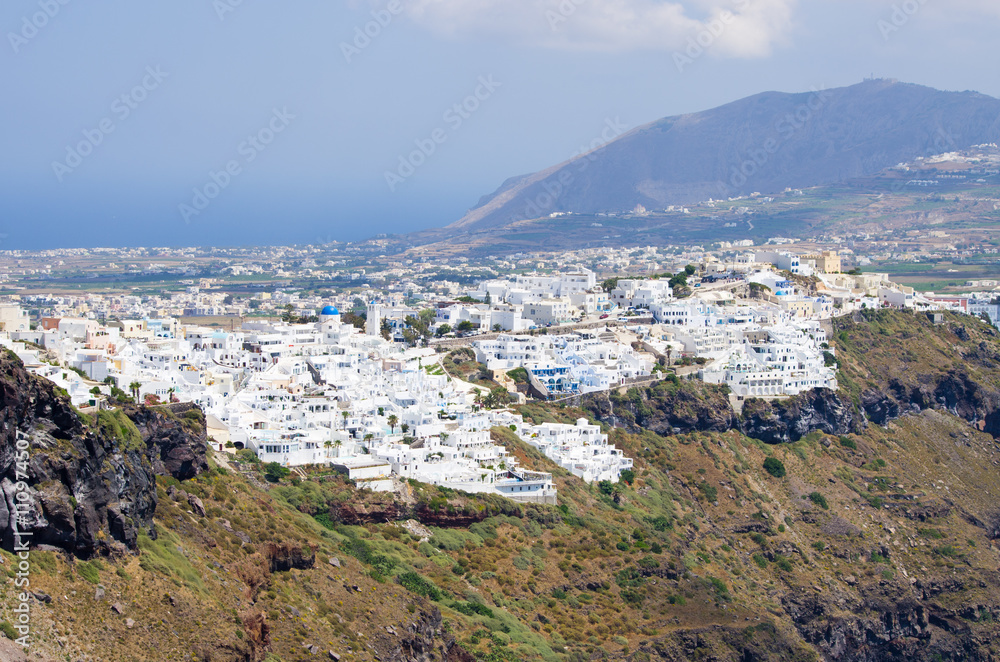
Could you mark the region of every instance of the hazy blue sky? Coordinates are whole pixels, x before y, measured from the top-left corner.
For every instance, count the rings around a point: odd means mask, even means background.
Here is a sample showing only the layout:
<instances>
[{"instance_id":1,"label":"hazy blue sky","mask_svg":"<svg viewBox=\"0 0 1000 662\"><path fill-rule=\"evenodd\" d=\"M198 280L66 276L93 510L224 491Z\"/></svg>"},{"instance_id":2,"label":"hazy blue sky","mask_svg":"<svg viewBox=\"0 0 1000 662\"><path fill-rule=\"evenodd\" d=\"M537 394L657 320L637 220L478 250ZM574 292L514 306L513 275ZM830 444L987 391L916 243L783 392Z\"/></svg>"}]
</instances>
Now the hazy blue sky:
<instances>
[{"instance_id":1,"label":"hazy blue sky","mask_svg":"<svg viewBox=\"0 0 1000 662\"><path fill-rule=\"evenodd\" d=\"M672 114L701 110L766 90L794 92L853 84L872 74L952 90L975 90L999 97L1000 3L995 0L702 0L271 0L180 0L162 1L6 0L0 8L2 99L0 103L0 249L116 245L234 245L348 240L449 224L508 177L552 166L609 133L611 125L633 127ZM400 156L420 165L400 168Z\"/></svg>"}]
</instances>

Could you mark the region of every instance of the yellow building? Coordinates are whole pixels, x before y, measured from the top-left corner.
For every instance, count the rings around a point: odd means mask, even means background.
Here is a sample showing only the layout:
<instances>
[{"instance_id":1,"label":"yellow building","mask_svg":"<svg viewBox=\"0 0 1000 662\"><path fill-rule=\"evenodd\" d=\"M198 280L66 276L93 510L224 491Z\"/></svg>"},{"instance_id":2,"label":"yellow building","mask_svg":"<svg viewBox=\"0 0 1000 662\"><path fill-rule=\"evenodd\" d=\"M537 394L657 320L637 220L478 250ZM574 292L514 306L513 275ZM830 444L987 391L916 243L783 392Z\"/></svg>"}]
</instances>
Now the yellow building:
<instances>
[{"instance_id":1,"label":"yellow building","mask_svg":"<svg viewBox=\"0 0 1000 662\"><path fill-rule=\"evenodd\" d=\"M824 251L819 255L808 255L803 258L814 261L815 265L817 271L828 274L841 272L841 260L839 254L834 251Z\"/></svg>"}]
</instances>

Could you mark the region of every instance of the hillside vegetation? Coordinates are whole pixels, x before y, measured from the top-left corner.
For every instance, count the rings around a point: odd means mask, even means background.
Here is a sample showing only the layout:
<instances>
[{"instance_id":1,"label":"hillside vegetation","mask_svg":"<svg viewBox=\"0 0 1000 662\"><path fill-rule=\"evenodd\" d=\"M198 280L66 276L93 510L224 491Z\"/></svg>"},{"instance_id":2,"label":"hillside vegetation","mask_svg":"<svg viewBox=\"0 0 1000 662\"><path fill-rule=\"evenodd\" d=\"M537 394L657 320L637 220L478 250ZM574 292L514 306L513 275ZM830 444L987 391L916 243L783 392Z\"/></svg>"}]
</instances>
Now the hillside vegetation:
<instances>
[{"instance_id":1,"label":"hillside vegetation","mask_svg":"<svg viewBox=\"0 0 1000 662\"><path fill-rule=\"evenodd\" d=\"M586 485L501 427L492 436L528 467L553 472L559 491L559 506L528 505L404 481L393 495L358 492L341 477L320 471L267 486L256 463L210 459L211 468L190 479L157 476L154 535L139 534L138 552L81 558L57 551L33 552L32 588L52 598L35 604L36 650L55 660L598 660L991 660L1000 655L1000 551L1000 451L995 437L1000 340L993 329L973 318L950 316L938 327L921 315L880 312L838 322L833 343L839 362L843 390L777 404L749 403L741 418L727 410L700 417L725 405L716 388L687 382L614 394L610 402L620 428L607 427L610 437L636 464L632 483ZM587 409L531 403L520 409L527 419L571 422L603 411L591 402ZM786 443L766 443L745 433L806 416L816 428L803 431L786 423ZM5 585L2 604L12 604L13 585ZM4 570L13 568L13 556L4 553Z\"/></svg>"}]
</instances>

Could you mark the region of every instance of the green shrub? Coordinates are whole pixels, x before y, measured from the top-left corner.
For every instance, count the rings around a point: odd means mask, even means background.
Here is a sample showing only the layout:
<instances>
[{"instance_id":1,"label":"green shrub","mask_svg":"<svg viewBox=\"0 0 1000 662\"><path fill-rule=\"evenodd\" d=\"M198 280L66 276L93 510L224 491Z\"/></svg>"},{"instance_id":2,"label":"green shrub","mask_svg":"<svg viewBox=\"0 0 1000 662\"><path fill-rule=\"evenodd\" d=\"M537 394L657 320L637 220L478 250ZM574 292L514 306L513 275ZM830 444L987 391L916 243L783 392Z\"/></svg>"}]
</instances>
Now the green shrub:
<instances>
[{"instance_id":1,"label":"green shrub","mask_svg":"<svg viewBox=\"0 0 1000 662\"><path fill-rule=\"evenodd\" d=\"M772 476L776 478L781 478L785 476L787 472L785 467L781 461L774 457L768 457L763 464L763 468Z\"/></svg>"},{"instance_id":2,"label":"green shrub","mask_svg":"<svg viewBox=\"0 0 1000 662\"><path fill-rule=\"evenodd\" d=\"M708 583L713 589L719 598L725 601L729 601L731 598L728 586L720 579L710 576L706 578Z\"/></svg>"},{"instance_id":3,"label":"green shrub","mask_svg":"<svg viewBox=\"0 0 1000 662\"><path fill-rule=\"evenodd\" d=\"M14 628L9 622L5 621L0 621L0 632L10 640L16 640L18 637L17 633Z\"/></svg>"},{"instance_id":4,"label":"green shrub","mask_svg":"<svg viewBox=\"0 0 1000 662\"><path fill-rule=\"evenodd\" d=\"M811 502L825 510L829 510L829 505L825 497L821 493L817 492L813 492L807 496Z\"/></svg>"},{"instance_id":5,"label":"green shrub","mask_svg":"<svg viewBox=\"0 0 1000 662\"><path fill-rule=\"evenodd\" d=\"M482 604L471 602L453 602L450 607L459 612L469 616L478 615L484 616L488 618L494 618L495 615L492 609Z\"/></svg>"},{"instance_id":6,"label":"green shrub","mask_svg":"<svg viewBox=\"0 0 1000 662\"><path fill-rule=\"evenodd\" d=\"M79 576L86 581L93 584L97 584L100 582L99 569L98 565L92 562L82 562L77 564L76 569Z\"/></svg>"},{"instance_id":7,"label":"green shrub","mask_svg":"<svg viewBox=\"0 0 1000 662\"><path fill-rule=\"evenodd\" d=\"M717 501L718 492L717 488L710 485L706 482L704 482L699 485L699 490L701 491L708 502L713 502L713 503Z\"/></svg>"},{"instance_id":8,"label":"green shrub","mask_svg":"<svg viewBox=\"0 0 1000 662\"><path fill-rule=\"evenodd\" d=\"M841 446L852 450L857 450L857 446L856 442L852 439L842 435L839 439Z\"/></svg>"},{"instance_id":9,"label":"green shrub","mask_svg":"<svg viewBox=\"0 0 1000 662\"><path fill-rule=\"evenodd\" d=\"M267 481L273 483L278 483L281 479L290 475L291 471L286 467L281 466L278 462L272 462L264 465L264 476Z\"/></svg>"},{"instance_id":10,"label":"green shrub","mask_svg":"<svg viewBox=\"0 0 1000 662\"><path fill-rule=\"evenodd\" d=\"M754 553L752 556L752 561L762 569L767 567L768 562L766 558L762 554L758 553Z\"/></svg>"},{"instance_id":11,"label":"green shrub","mask_svg":"<svg viewBox=\"0 0 1000 662\"><path fill-rule=\"evenodd\" d=\"M415 572L412 571L401 574L397 577L397 582L406 589L414 593L428 598L435 601L441 599L441 592L433 583Z\"/></svg>"}]
</instances>

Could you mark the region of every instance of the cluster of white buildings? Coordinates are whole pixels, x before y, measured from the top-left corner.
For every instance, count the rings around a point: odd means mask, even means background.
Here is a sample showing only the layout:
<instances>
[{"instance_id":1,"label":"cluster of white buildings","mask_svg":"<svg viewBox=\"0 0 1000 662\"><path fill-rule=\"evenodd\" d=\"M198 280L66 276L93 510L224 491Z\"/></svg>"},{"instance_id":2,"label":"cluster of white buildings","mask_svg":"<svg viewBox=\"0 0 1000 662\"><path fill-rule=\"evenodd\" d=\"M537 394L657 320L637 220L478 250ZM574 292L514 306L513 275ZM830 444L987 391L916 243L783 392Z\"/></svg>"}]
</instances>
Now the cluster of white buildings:
<instances>
[{"instance_id":1,"label":"cluster of white buildings","mask_svg":"<svg viewBox=\"0 0 1000 662\"><path fill-rule=\"evenodd\" d=\"M633 460L624 456L623 451L608 443L608 436L601 432L600 426L591 424L582 418L577 420L575 425L555 423L544 423L536 426L528 425L521 427L519 434L521 439L535 447L549 458L570 472L588 482L603 481L618 482L622 471L633 469Z\"/></svg>"},{"instance_id":2,"label":"cluster of white buildings","mask_svg":"<svg viewBox=\"0 0 1000 662\"><path fill-rule=\"evenodd\" d=\"M292 466L328 464L345 473L361 486L377 490L393 489L393 479L410 478L467 491L499 494L520 501L555 503L556 489L550 474L528 471L491 439L493 426L523 429L521 417L504 410L483 410L475 404L475 387L444 374L434 349L410 349L341 321L339 311L328 306L316 323L251 322L235 332L145 320L104 326L87 319L64 318L50 321L47 329L28 330L15 310L0 309L0 321L8 320L8 330L0 342L17 353L29 369L67 389L75 405L84 409L99 407L114 387L147 402L194 402L205 410L210 441L218 452L252 449L262 462Z\"/></svg>"},{"instance_id":3,"label":"cluster of white buildings","mask_svg":"<svg viewBox=\"0 0 1000 662\"><path fill-rule=\"evenodd\" d=\"M555 503L556 489L551 475L524 470L490 432L497 426L507 427L559 465L587 481L614 481L633 464L596 426L586 423L529 425L507 410L484 410L477 402L477 388L445 373L434 347L410 347L394 340L421 311L398 294L364 304L367 320L361 328L344 320L336 307L276 291L266 296L272 305L320 313L303 324L251 318L229 329L182 324L177 312L200 314L224 313L232 304L223 295L203 293L194 281L166 310L138 297L122 296L64 305L70 313L89 307L88 313L42 317L35 329L19 304L0 304L0 344L16 352L29 369L65 388L78 408L100 407L114 388L148 403L193 402L205 410L210 441L222 453L250 449L263 461L289 466L327 464L372 490L391 490L400 477L526 501ZM565 273L483 281L469 295L478 302L439 302L430 321L431 330L468 321L481 330L502 330L472 343L476 358L514 393L517 387L505 374L522 368L534 392L553 398L611 389L675 368L678 360L707 383L726 384L736 397L787 397L815 388L838 388L824 321L862 307L946 308L1000 319L1000 306L988 298L925 296L890 282L885 274L842 275L837 254L809 256L760 252L738 255L728 261L704 260L690 297L676 300L668 279L621 279L606 293L589 269L567 269ZM616 314L620 310L643 321L623 327L527 331L591 316L591 322ZM808 293L799 292L800 276L816 276ZM118 317L102 324L94 310ZM748 290L754 299L738 298Z\"/></svg>"},{"instance_id":4,"label":"cluster of white buildings","mask_svg":"<svg viewBox=\"0 0 1000 662\"><path fill-rule=\"evenodd\" d=\"M627 332L614 333L607 329L595 330L577 331L560 335L501 335L495 338L473 342L477 360L491 370L508 372L518 368L524 368L538 391L549 396L566 396L608 389L634 378L651 375L655 360L649 355L637 351L621 337L635 337Z\"/></svg>"}]
</instances>

